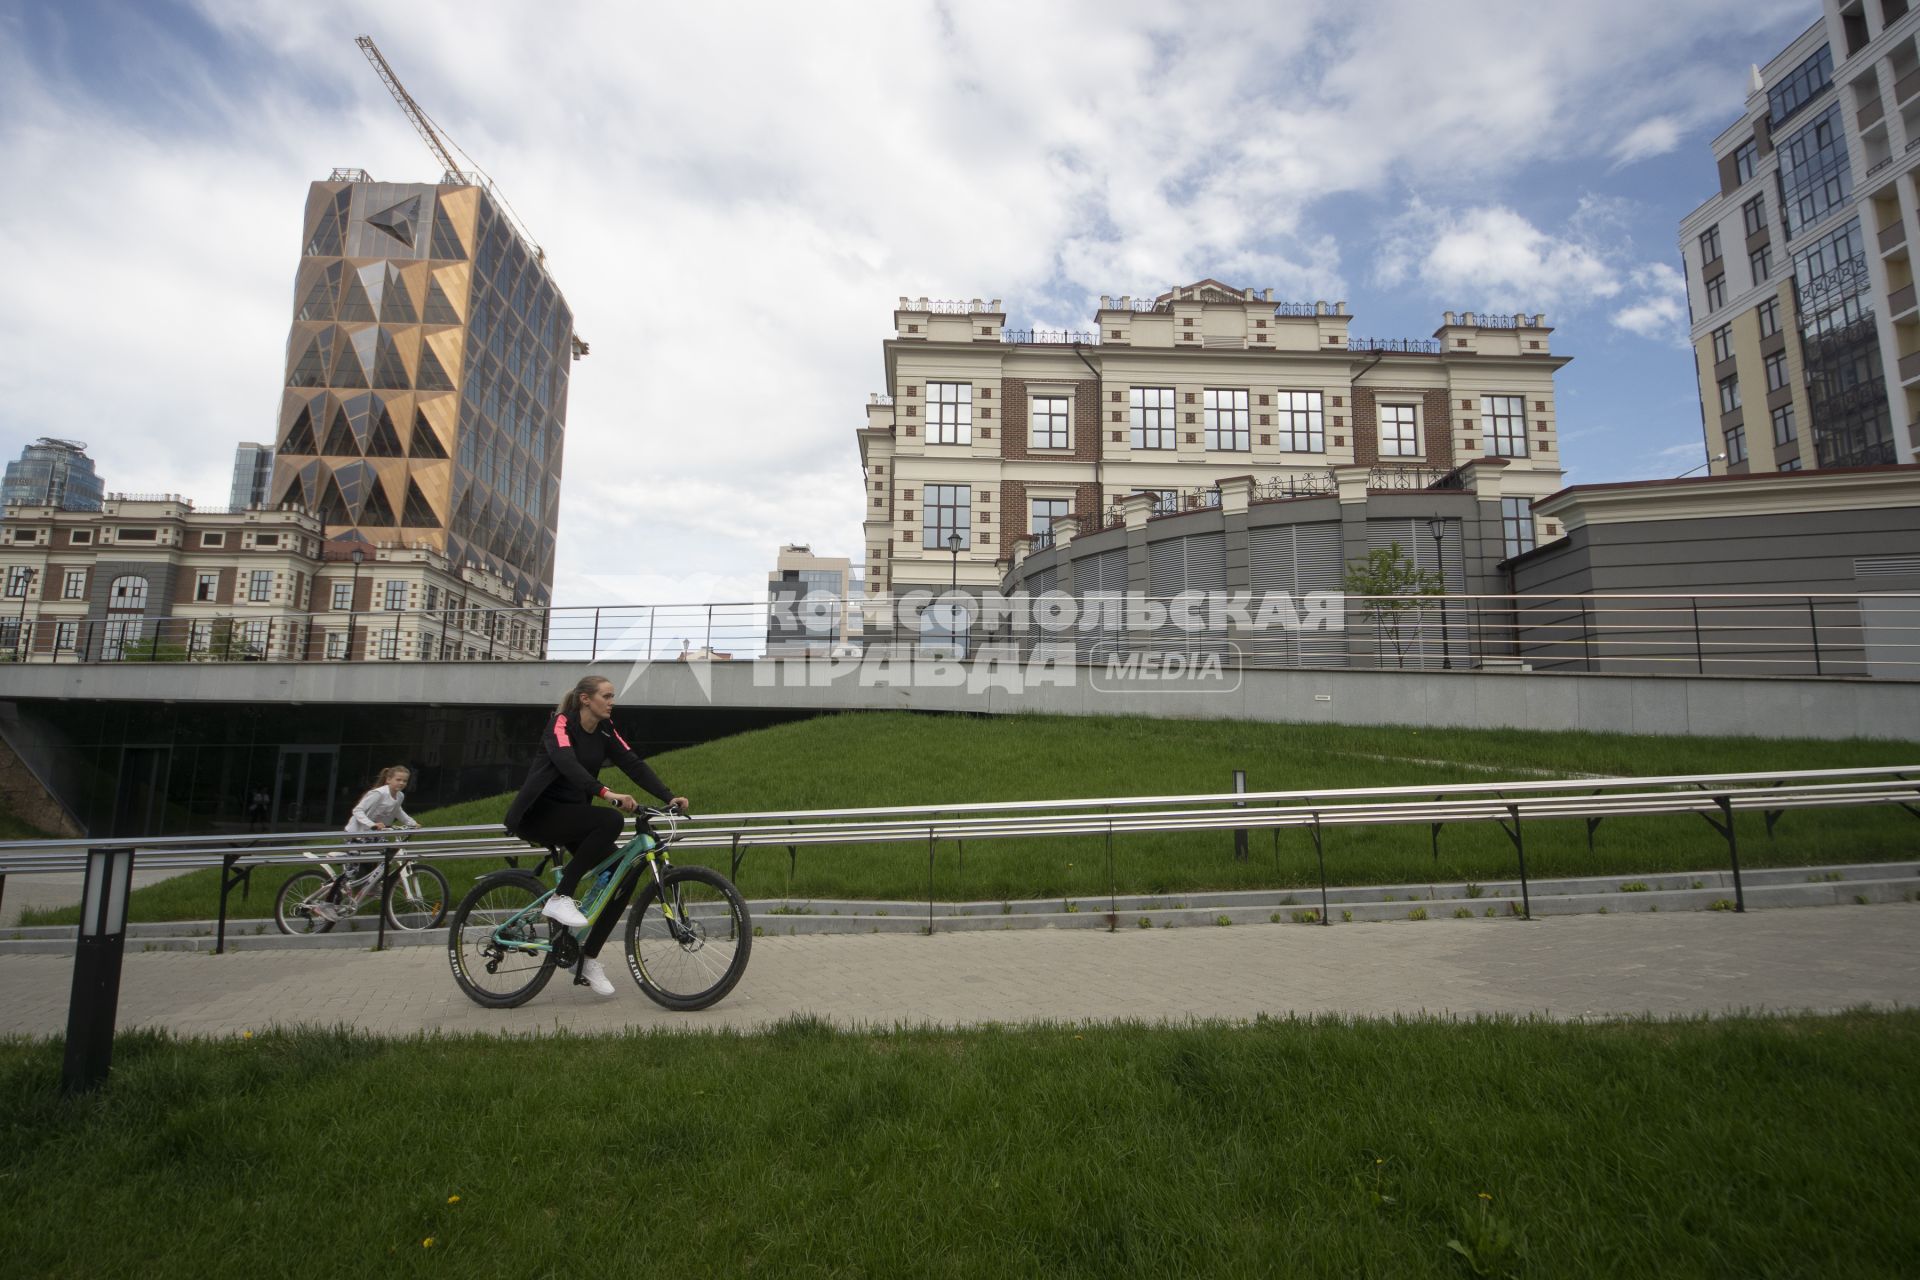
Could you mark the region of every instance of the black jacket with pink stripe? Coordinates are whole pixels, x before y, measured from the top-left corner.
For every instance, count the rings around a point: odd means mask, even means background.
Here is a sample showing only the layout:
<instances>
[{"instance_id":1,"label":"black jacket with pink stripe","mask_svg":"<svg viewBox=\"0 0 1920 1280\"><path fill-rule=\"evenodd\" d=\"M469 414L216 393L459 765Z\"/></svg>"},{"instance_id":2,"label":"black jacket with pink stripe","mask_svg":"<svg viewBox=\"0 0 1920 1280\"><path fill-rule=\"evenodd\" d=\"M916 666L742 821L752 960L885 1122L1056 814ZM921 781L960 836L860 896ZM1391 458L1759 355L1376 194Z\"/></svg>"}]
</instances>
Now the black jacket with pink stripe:
<instances>
[{"instance_id":1,"label":"black jacket with pink stripe","mask_svg":"<svg viewBox=\"0 0 1920 1280\"><path fill-rule=\"evenodd\" d=\"M550 711L542 738L543 752L534 758L528 776L505 814L504 824L509 834L516 834L522 818L535 803L586 804L607 792L597 778L606 763L616 764L639 785L665 804L674 796L649 765L634 752L610 720L603 721L592 734L582 730L577 713L570 715Z\"/></svg>"}]
</instances>

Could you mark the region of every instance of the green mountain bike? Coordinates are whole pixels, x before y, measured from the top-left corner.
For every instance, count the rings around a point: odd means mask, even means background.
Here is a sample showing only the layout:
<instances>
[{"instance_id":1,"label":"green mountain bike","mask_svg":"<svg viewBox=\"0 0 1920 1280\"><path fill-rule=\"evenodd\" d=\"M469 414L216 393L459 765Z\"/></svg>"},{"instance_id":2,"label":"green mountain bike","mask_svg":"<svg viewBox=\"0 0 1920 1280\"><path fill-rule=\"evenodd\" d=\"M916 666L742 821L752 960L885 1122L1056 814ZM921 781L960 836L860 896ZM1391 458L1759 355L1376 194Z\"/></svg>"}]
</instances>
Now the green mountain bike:
<instances>
[{"instance_id":1,"label":"green mountain bike","mask_svg":"<svg viewBox=\"0 0 1920 1280\"><path fill-rule=\"evenodd\" d=\"M719 1002L736 986L748 963L754 929L745 901L728 878L705 866L672 867L666 852L677 836L678 814L643 807L634 837L582 878L579 905L590 926L611 903L626 900L626 890L642 877L626 932L626 954L633 978L649 999L677 1012L703 1009ZM541 909L554 890L532 871L513 869L482 876L452 914L447 953L456 983L474 1002L489 1008L516 1008L540 992L558 969L571 970L580 986L581 939L569 928L543 916ZM666 835L649 830L649 819L665 819Z\"/></svg>"}]
</instances>

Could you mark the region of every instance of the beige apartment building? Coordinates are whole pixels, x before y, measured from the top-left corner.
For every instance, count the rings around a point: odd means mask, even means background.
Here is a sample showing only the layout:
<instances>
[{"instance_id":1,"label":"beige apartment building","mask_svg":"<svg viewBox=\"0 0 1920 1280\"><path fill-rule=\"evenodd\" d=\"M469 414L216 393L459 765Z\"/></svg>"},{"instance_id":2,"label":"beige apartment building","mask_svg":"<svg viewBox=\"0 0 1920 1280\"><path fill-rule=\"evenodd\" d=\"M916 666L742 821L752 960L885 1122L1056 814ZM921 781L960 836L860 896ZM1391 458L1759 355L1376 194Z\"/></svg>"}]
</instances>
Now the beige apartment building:
<instances>
[{"instance_id":1,"label":"beige apartment building","mask_svg":"<svg viewBox=\"0 0 1920 1280\"><path fill-rule=\"evenodd\" d=\"M300 506L202 511L179 496L108 495L97 512L12 503L0 519L0 661L416 660L538 658L545 647L541 611L515 608L508 582L474 565L456 567L435 547L325 541L323 521Z\"/></svg>"},{"instance_id":2,"label":"beige apartment building","mask_svg":"<svg viewBox=\"0 0 1920 1280\"><path fill-rule=\"evenodd\" d=\"M1561 487L1553 374L1570 360L1552 353L1544 316L1448 314L1430 340L1356 337L1344 303L1277 304L1264 292L1203 280L1151 299L1103 298L1092 329L1080 334L1010 330L1000 302L901 300L883 350L887 393L871 397L858 438L864 477L868 597L876 606L915 588L976 593L996 589L1019 544L1046 546L1055 521L1071 517L1082 532L1122 523L1121 499L1149 492L1157 515L1218 505L1220 480L1252 476L1258 501L1335 493L1335 468L1366 467L1368 485L1379 490L1459 486L1458 468L1482 456L1500 457L1509 554L1519 554L1556 530L1535 527L1530 502Z\"/></svg>"},{"instance_id":3,"label":"beige apartment building","mask_svg":"<svg viewBox=\"0 0 1920 1280\"><path fill-rule=\"evenodd\" d=\"M1920 242L1920 18L1905 0L1824 0L1823 17L1754 75L1744 111L1713 143L1720 192L1682 220L1680 229L1707 453L1713 474L1743 474L1904 463L1916 460L1915 421L1920 418L1920 310L1914 287L1913 243Z\"/></svg>"}]
</instances>

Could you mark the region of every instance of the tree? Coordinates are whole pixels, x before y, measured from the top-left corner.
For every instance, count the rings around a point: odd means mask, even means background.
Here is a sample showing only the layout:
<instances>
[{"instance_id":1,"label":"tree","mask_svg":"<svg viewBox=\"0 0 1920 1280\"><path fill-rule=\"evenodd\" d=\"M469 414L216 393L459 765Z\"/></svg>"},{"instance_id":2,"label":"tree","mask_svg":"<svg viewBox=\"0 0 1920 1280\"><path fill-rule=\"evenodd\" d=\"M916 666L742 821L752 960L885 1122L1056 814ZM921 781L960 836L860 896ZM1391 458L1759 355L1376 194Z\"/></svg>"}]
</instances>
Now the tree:
<instances>
[{"instance_id":1,"label":"tree","mask_svg":"<svg viewBox=\"0 0 1920 1280\"><path fill-rule=\"evenodd\" d=\"M1425 610L1420 598L1444 595L1444 583L1439 574L1415 568L1396 540L1388 548L1372 550L1365 559L1348 562L1343 582L1348 595L1363 597L1362 607L1375 626L1376 637L1391 643L1397 666L1404 667L1405 649L1413 637L1404 629L1409 611Z\"/></svg>"}]
</instances>

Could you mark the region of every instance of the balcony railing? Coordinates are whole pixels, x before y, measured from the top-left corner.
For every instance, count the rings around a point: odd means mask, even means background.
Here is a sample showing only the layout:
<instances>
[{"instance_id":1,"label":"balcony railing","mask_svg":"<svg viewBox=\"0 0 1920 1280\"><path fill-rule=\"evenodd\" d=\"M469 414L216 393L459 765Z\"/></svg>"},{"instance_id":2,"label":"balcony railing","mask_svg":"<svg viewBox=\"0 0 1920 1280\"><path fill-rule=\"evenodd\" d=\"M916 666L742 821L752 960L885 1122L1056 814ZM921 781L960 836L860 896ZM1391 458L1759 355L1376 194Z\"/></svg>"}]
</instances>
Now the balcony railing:
<instances>
[{"instance_id":1,"label":"balcony railing","mask_svg":"<svg viewBox=\"0 0 1920 1280\"><path fill-rule=\"evenodd\" d=\"M1253 503L1335 495L1339 491L1333 472L1326 470L1275 476L1255 484L1251 497Z\"/></svg>"},{"instance_id":2,"label":"balcony railing","mask_svg":"<svg viewBox=\"0 0 1920 1280\"><path fill-rule=\"evenodd\" d=\"M1087 332L1040 329L1003 329L1000 336L1002 343L1015 344L1096 345L1100 342L1099 332Z\"/></svg>"},{"instance_id":3,"label":"balcony railing","mask_svg":"<svg viewBox=\"0 0 1920 1280\"><path fill-rule=\"evenodd\" d=\"M1347 346L1350 352L1398 352L1424 354L1440 354L1443 348L1438 340L1410 338L1401 339L1379 338L1349 338Z\"/></svg>"},{"instance_id":4,"label":"balcony railing","mask_svg":"<svg viewBox=\"0 0 1920 1280\"><path fill-rule=\"evenodd\" d=\"M1373 467L1369 474L1368 487L1372 489L1417 490L1459 490L1465 488L1464 479L1458 469L1444 469L1417 464L1393 463L1382 463Z\"/></svg>"}]
</instances>

